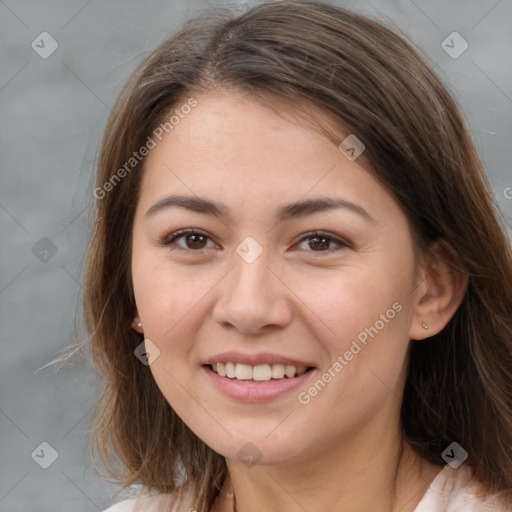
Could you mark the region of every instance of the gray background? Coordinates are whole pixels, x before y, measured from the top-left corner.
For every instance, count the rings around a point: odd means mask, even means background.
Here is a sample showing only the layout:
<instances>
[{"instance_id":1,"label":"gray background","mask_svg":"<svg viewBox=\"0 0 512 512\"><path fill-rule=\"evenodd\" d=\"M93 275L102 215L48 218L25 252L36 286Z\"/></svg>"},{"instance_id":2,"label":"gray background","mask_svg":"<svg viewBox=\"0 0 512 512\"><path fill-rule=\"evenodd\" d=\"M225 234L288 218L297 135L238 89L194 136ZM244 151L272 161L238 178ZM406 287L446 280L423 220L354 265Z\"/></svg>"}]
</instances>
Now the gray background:
<instances>
[{"instance_id":1,"label":"gray background","mask_svg":"<svg viewBox=\"0 0 512 512\"><path fill-rule=\"evenodd\" d=\"M0 0L0 136L1 180L0 193L1 259L0 278L1 384L0 433L0 512L37 511L94 512L109 507L114 487L102 481L89 462L86 449L90 416L99 388L99 380L85 357L57 373L55 367L41 368L80 332L81 279L88 233L91 223L92 177L100 139L109 110L128 75L145 54L173 32L182 21L211 6L236 5L240 10L256 2L228 4L211 0L178 1L64 0ZM459 100L483 159L510 234L512 213L511 132L512 91L510 57L512 33L512 4L510 0L338 2L381 18L387 17L411 35L429 55L441 76ZM455 59L440 44L455 30L470 44L467 50ZM30 46L46 31L58 42L58 49L45 60ZM37 464L51 461L51 451L39 443L48 442L59 456L46 470ZM448 40L454 52L462 47Z\"/></svg>"}]
</instances>

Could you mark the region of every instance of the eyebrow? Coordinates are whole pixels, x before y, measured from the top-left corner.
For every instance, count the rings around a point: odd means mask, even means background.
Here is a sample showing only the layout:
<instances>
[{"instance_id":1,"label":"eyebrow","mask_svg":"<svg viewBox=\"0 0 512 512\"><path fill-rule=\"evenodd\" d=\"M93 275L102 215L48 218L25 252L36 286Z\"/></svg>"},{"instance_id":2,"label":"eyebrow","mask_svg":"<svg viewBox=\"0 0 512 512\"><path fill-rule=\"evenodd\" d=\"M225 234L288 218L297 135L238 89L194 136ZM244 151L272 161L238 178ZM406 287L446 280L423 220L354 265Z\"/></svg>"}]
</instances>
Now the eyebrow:
<instances>
[{"instance_id":1,"label":"eyebrow","mask_svg":"<svg viewBox=\"0 0 512 512\"><path fill-rule=\"evenodd\" d=\"M279 207L276 214L276 220L279 222L303 217L314 213L336 209L343 209L359 215L369 222L377 222L367 211L360 206L343 198L319 197L299 201L286 204ZM231 214L228 207L221 203L196 196L176 195L171 195L160 200L155 204L149 208L144 217L148 218L170 208L177 207L183 208L194 212L226 218L231 218Z\"/></svg>"}]
</instances>

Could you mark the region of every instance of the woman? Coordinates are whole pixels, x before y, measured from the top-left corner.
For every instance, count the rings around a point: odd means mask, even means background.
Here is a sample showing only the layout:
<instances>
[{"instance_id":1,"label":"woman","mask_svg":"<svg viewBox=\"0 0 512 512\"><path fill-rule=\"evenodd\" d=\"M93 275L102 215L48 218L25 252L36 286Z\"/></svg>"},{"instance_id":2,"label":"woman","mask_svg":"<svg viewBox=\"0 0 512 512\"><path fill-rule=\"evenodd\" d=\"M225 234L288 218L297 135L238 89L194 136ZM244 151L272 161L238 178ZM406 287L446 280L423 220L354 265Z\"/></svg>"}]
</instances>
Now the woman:
<instances>
[{"instance_id":1,"label":"woman","mask_svg":"<svg viewBox=\"0 0 512 512\"><path fill-rule=\"evenodd\" d=\"M104 135L96 178L97 220L90 245L85 278L85 311L95 362L105 381L92 436L109 472L123 488L138 482L151 496L123 502L107 509L111 512L139 510L260 511L338 510L388 512L512 510L512 261L510 245L493 205L492 192L456 103L413 45L372 19L325 3L284 1L256 7L241 16L213 13L190 21L139 65L118 99Z\"/></svg>"}]
</instances>

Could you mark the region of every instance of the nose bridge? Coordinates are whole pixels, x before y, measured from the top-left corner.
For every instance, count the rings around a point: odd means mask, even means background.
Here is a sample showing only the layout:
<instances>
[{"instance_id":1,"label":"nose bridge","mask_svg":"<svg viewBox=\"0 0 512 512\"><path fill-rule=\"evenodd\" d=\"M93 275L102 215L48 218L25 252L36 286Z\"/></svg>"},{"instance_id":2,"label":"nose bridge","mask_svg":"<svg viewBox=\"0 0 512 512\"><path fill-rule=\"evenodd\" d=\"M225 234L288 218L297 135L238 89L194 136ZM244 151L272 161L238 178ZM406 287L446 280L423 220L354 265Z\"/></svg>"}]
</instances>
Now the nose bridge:
<instances>
[{"instance_id":1,"label":"nose bridge","mask_svg":"<svg viewBox=\"0 0 512 512\"><path fill-rule=\"evenodd\" d=\"M251 239L239 244L233 257L233 267L224 281L222 292L215 309L216 320L220 323L228 323L245 332L255 331L266 325L285 325L290 319L290 312L286 296L286 288L268 267L272 267L269 249L264 251L262 245L259 250Z\"/></svg>"},{"instance_id":2,"label":"nose bridge","mask_svg":"<svg viewBox=\"0 0 512 512\"><path fill-rule=\"evenodd\" d=\"M229 284L226 297L234 300L242 306L246 302L246 307L252 302L260 308L271 299L273 284L270 282L273 275L268 268L270 264L268 250L263 251L258 255L247 253L252 257L246 258L244 254L240 255L241 250L239 245L236 253L233 258L233 269L228 280Z\"/></svg>"}]
</instances>

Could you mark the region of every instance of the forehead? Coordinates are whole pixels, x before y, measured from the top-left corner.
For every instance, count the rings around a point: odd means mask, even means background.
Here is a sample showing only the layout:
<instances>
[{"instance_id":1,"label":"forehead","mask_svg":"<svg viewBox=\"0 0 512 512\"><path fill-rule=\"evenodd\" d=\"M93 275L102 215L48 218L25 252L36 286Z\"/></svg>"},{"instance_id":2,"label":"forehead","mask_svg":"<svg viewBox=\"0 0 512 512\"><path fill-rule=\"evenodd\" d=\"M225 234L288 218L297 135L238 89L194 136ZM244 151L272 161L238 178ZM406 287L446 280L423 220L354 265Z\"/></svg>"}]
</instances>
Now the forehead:
<instances>
[{"instance_id":1,"label":"forehead","mask_svg":"<svg viewBox=\"0 0 512 512\"><path fill-rule=\"evenodd\" d=\"M164 197L165 193L197 194L203 196L221 195L224 203L239 204L241 208L246 203L259 203L261 207L272 202L282 203L310 195L325 195L341 192L364 204L376 203L385 191L367 171L355 161L348 160L333 142L314 129L314 121L304 122L303 113L296 115L287 108L281 110L276 103L264 105L241 91L196 95L197 105L167 132L146 157L141 197L142 202L154 202ZM347 134L340 134L340 142Z\"/></svg>"},{"instance_id":2,"label":"forehead","mask_svg":"<svg viewBox=\"0 0 512 512\"><path fill-rule=\"evenodd\" d=\"M209 158L219 156L224 162L229 156L234 161L240 161L244 156L252 161L259 162L264 161L271 155L279 154L286 155L289 161L296 162L313 157L318 158L319 144L324 146L329 143L321 138L311 122L307 127L302 112L291 110L289 105L276 103L277 99L264 105L246 93L234 90L197 96L197 106L177 124L165 139L161 148L169 144L178 158L199 158L206 153Z\"/></svg>"}]
</instances>

